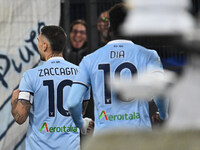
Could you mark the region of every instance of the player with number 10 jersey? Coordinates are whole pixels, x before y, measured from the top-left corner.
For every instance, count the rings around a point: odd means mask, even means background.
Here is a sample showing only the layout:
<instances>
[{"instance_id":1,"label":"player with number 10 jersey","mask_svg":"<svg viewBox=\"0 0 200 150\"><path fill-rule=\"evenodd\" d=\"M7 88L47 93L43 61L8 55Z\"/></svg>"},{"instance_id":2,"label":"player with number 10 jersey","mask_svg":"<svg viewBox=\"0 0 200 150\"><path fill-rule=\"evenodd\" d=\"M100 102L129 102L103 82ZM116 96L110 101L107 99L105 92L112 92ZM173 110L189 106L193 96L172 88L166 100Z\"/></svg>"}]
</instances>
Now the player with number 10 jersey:
<instances>
[{"instance_id":1,"label":"player with number 10 jersey","mask_svg":"<svg viewBox=\"0 0 200 150\"><path fill-rule=\"evenodd\" d=\"M131 102L123 102L118 99L110 86L107 84L109 79L114 77L119 74L121 78L129 78L135 75L139 76L141 73L146 71L163 73L162 65L156 51L147 49L132 42L128 40L113 40L103 47L97 50L93 53L83 58L82 62L80 64L80 71L75 81L73 82L83 84L88 87L92 86L94 102L95 106L95 132L104 129L116 127L123 127L140 128L151 129L151 122L149 116L149 110L148 101L134 100Z\"/></svg>"},{"instance_id":2,"label":"player with number 10 jersey","mask_svg":"<svg viewBox=\"0 0 200 150\"><path fill-rule=\"evenodd\" d=\"M106 129L125 128L129 127L132 129L147 129L151 130L151 123L149 115L149 110L148 99L138 100L140 99L134 99L133 101L127 102L121 101L117 98L116 94L109 85L108 81L118 75L121 78L130 78L135 75L139 77L142 73L146 72L153 73L156 75L163 76L163 68L158 55L156 51L148 49L133 43L132 41L128 40L122 36L119 30L127 14L127 10L125 5L122 3L114 5L109 11L110 23L110 35L112 40L103 47L99 48L99 49L83 58L79 66L79 72L75 80L69 95L67 102L68 108L75 123L80 129L84 126L84 122L81 116L81 112L78 108L81 104L81 98L87 90L86 86L87 87L92 87L94 103L94 108L95 124L94 129L95 133L99 131L105 131ZM159 112L160 118L164 120L168 117L167 110L167 104L165 100L160 98L154 98L157 107Z\"/></svg>"},{"instance_id":3,"label":"player with number 10 jersey","mask_svg":"<svg viewBox=\"0 0 200 150\"><path fill-rule=\"evenodd\" d=\"M26 71L20 83L19 89L22 93L27 92L32 93L33 98L30 99L30 103L32 104L29 115L29 125L26 138L26 149L66 149L70 150L74 149L76 150L80 149L80 145L79 128L76 127L67 109L66 100L72 84L73 80L77 74L79 67L66 61L61 57L52 57L42 65L33 69ZM86 99L90 98L88 94L85 98Z\"/></svg>"}]
</instances>

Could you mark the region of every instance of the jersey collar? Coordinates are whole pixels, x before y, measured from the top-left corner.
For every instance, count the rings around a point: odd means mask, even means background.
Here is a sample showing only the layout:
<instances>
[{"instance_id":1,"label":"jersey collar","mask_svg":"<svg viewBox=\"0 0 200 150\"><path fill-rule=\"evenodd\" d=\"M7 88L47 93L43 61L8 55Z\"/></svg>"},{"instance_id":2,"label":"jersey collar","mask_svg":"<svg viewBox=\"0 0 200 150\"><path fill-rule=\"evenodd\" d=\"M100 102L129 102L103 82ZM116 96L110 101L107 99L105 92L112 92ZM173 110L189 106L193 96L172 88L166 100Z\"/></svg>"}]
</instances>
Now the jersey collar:
<instances>
[{"instance_id":1,"label":"jersey collar","mask_svg":"<svg viewBox=\"0 0 200 150\"><path fill-rule=\"evenodd\" d=\"M117 43L132 43L133 45L133 42L129 40L119 39L117 40L113 40L109 42L108 43L108 44Z\"/></svg>"},{"instance_id":2,"label":"jersey collar","mask_svg":"<svg viewBox=\"0 0 200 150\"><path fill-rule=\"evenodd\" d=\"M52 58L48 59L49 60L59 59L64 60L64 58L62 57L50 57Z\"/></svg>"}]
</instances>

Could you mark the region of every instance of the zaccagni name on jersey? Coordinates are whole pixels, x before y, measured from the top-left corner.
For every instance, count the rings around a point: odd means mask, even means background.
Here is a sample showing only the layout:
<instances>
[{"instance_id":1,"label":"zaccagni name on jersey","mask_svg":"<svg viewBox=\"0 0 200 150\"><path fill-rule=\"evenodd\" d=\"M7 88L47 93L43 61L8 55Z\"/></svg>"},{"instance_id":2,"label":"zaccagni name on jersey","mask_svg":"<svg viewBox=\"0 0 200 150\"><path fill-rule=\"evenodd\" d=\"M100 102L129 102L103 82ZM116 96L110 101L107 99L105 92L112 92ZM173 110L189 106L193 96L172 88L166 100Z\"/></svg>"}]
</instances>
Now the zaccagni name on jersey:
<instances>
[{"instance_id":1,"label":"zaccagni name on jersey","mask_svg":"<svg viewBox=\"0 0 200 150\"><path fill-rule=\"evenodd\" d=\"M47 76L52 75L52 76L57 75L76 75L78 71L78 69L76 68L68 68L70 67L62 68L57 68L59 67L53 68L54 67L50 68L46 68L37 70L39 71L39 77Z\"/></svg>"}]
</instances>

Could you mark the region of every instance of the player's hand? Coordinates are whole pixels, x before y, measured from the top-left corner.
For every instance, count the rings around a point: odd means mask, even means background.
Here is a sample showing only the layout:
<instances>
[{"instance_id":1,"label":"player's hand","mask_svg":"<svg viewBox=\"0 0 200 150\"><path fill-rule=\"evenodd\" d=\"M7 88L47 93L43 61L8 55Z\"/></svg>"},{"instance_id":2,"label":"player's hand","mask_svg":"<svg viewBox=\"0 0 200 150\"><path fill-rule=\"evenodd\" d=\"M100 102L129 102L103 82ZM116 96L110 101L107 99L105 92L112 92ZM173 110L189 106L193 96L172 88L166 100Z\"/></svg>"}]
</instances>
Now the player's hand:
<instances>
[{"instance_id":1,"label":"player's hand","mask_svg":"<svg viewBox=\"0 0 200 150\"><path fill-rule=\"evenodd\" d=\"M83 118L84 122L83 127L81 129L81 133L85 135L89 133L93 130L94 126L94 121L90 118Z\"/></svg>"},{"instance_id":2,"label":"player's hand","mask_svg":"<svg viewBox=\"0 0 200 150\"><path fill-rule=\"evenodd\" d=\"M14 102L14 101L18 99L19 91L19 89L17 89L13 91L11 101L12 106Z\"/></svg>"},{"instance_id":3,"label":"player's hand","mask_svg":"<svg viewBox=\"0 0 200 150\"><path fill-rule=\"evenodd\" d=\"M89 125L87 129L87 134L91 133L93 131L94 127L94 123L93 119L90 123L89 121Z\"/></svg>"},{"instance_id":4,"label":"player's hand","mask_svg":"<svg viewBox=\"0 0 200 150\"><path fill-rule=\"evenodd\" d=\"M152 115L151 120L152 118L152 123L157 124L157 123L161 123L162 121L159 116L159 113L157 111L156 114Z\"/></svg>"}]
</instances>

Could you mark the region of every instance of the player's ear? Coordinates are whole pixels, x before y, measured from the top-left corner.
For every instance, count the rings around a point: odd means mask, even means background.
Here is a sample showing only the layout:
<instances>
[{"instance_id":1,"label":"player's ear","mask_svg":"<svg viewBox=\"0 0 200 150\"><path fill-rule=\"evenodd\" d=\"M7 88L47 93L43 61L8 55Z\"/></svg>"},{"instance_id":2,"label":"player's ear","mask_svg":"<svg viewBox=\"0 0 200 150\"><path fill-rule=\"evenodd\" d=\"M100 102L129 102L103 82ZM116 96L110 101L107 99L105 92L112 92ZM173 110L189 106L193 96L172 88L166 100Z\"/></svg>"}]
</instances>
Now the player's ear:
<instances>
[{"instance_id":1,"label":"player's ear","mask_svg":"<svg viewBox=\"0 0 200 150\"><path fill-rule=\"evenodd\" d=\"M48 48L48 44L49 43L45 42L43 44L43 49L45 52Z\"/></svg>"}]
</instances>

